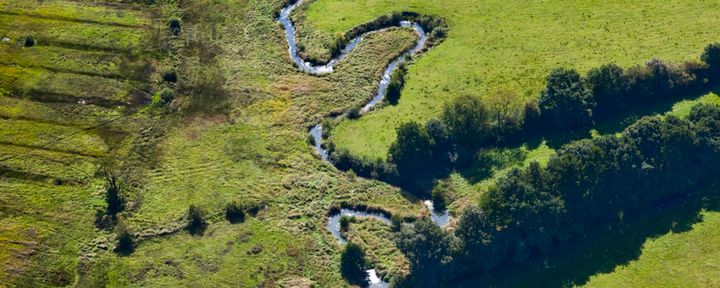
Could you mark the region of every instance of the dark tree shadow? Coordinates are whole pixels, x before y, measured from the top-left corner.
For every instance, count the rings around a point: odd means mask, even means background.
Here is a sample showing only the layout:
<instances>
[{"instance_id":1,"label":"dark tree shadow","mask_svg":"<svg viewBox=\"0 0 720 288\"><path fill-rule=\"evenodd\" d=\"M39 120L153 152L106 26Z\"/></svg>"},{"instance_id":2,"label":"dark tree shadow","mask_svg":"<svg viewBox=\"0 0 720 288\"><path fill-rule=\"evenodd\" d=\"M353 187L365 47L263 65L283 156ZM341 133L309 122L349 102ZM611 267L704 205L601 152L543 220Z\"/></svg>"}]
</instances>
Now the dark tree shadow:
<instances>
[{"instance_id":1,"label":"dark tree shadow","mask_svg":"<svg viewBox=\"0 0 720 288\"><path fill-rule=\"evenodd\" d=\"M586 284L591 276L601 273L611 273L618 265L624 265L640 257L643 245L647 240L661 236L670 232L679 233L690 231L693 225L703 221L701 211L705 209L711 211L720 211L720 198L712 193L719 187L715 186L707 189L695 197L686 195L677 195L657 203L642 211L624 215L626 222L616 221L596 224L582 236L557 246L550 257L533 257L528 263L518 264L506 264L495 271L479 277L466 277L445 286L449 287L572 287Z\"/></svg>"}]
</instances>

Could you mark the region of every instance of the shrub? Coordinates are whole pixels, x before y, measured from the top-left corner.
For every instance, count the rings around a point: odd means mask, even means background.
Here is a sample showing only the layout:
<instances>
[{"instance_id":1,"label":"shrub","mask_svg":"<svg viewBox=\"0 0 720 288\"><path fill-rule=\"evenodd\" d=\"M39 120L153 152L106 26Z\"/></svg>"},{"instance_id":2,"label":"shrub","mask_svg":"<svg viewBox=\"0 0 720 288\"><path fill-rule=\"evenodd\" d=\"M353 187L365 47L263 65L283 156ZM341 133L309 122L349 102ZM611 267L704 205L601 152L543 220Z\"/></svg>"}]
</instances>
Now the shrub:
<instances>
[{"instance_id":1,"label":"shrub","mask_svg":"<svg viewBox=\"0 0 720 288\"><path fill-rule=\"evenodd\" d=\"M106 191L106 199L107 207L106 214L114 217L118 213L124 210L125 201L124 197L120 193L120 189L117 180L116 176L108 173L106 177L107 186Z\"/></svg>"},{"instance_id":2,"label":"shrub","mask_svg":"<svg viewBox=\"0 0 720 288\"><path fill-rule=\"evenodd\" d=\"M354 217L350 216L341 216L339 220L340 228L340 229L342 232L346 232L350 229L349 228L350 223L354 222Z\"/></svg>"},{"instance_id":3,"label":"shrub","mask_svg":"<svg viewBox=\"0 0 720 288\"><path fill-rule=\"evenodd\" d=\"M360 117L361 115L361 107L359 106L354 106L350 108L347 113L347 118L350 119L356 119Z\"/></svg>"},{"instance_id":4,"label":"shrub","mask_svg":"<svg viewBox=\"0 0 720 288\"><path fill-rule=\"evenodd\" d=\"M127 255L131 254L134 250L135 246L135 241L133 236L127 229L124 225L120 225L116 230L117 238L116 236L117 245L115 249L116 252L122 255Z\"/></svg>"},{"instance_id":5,"label":"shrub","mask_svg":"<svg viewBox=\"0 0 720 288\"><path fill-rule=\"evenodd\" d=\"M33 36L27 35L29 36L25 36L23 40L23 46L27 48L29 48L34 46L37 44L36 40Z\"/></svg>"},{"instance_id":6,"label":"shrub","mask_svg":"<svg viewBox=\"0 0 720 288\"><path fill-rule=\"evenodd\" d=\"M180 34L181 30L181 21L179 18L173 17L168 20L168 29L170 34L176 36Z\"/></svg>"},{"instance_id":7,"label":"shrub","mask_svg":"<svg viewBox=\"0 0 720 288\"><path fill-rule=\"evenodd\" d=\"M365 254L361 247L353 243L348 243L343 251L341 255L341 275L350 283L363 287L367 284L368 278L366 270Z\"/></svg>"},{"instance_id":8,"label":"shrub","mask_svg":"<svg viewBox=\"0 0 720 288\"><path fill-rule=\"evenodd\" d=\"M187 224L186 229L193 235L202 234L207 226L207 223L205 219L205 212L200 208L194 205L191 205L188 210L187 219Z\"/></svg>"},{"instance_id":9,"label":"shrub","mask_svg":"<svg viewBox=\"0 0 720 288\"><path fill-rule=\"evenodd\" d=\"M429 36L429 39L431 39L434 41L436 41L440 39L444 39L446 37L447 33L447 29L443 27L439 27L434 29L433 29Z\"/></svg>"},{"instance_id":10,"label":"shrub","mask_svg":"<svg viewBox=\"0 0 720 288\"><path fill-rule=\"evenodd\" d=\"M402 229L402 224L404 223L404 219L396 213L397 214L393 214L390 219L392 223L392 230L396 232L400 231L401 227Z\"/></svg>"},{"instance_id":11,"label":"shrub","mask_svg":"<svg viewBox=\"0 0 720 288\"><path fill-rule=\"evenodd\" d=\"M243 222L245 218L245 214L243 205L235 201L228 203L225 210L225 215L226 219L232 223L239 223Z\"/></svg>"},{"instance_id":12,"label":"shrub","mask_svg":"<svg viewBox=\"0 0 720 288\"><path fill-rule=\"evenodd\" d=\"M252 201L252 202L245 204L245 210L248 214L252 216L256 216L266 203L262 201Z\"/></svg>"},{"instance_id":13,"label":"shrub","mask_svg":"<svg viewBox=\"0 0 720 288\"><path fill-rule=\"evenodd\" d=\"M157 95L153 102L157 103L161 105L166 105L170 103L175 99L175 95L173 90L169 88L163 88Z\"/></svg>"},{"instance_id":14,"label":"shrub","mask_svg":"<svg viewBox=\"0 0 720 288\"><path fill-rule=\"evenodd\" d=\"M434 210L437 212L441 212L446 209L448 189L447 185L440 181L432 190L431 195L431 201L433 202Z\"/></svg>"},{"instance_id":15,"label":"shrub","mask_svg":"<svg viewBox=\"0 0 720 288\"><path fill-rule=\"evenodd\" d=\"M108 215L106 210L104 210L99 208L96 210L94 223L97 229L111 229L115 222L112 216Z\"/></svg>"},{"instance_id":16,"label":"shrub","mask_svg":"<svg viewBox=\"0 0 720 288\"><path fill-rule=\"evenodd\" d=\"M170 83L176 83L177 81L177 73L175 69L168 69L162 73L163 80Z\"/></svg>"},{"instance_id":17,"label":"shrub","mask_svg":"<svg viewBox=\"0 0 720 288\"><path fill-rule=\"evenodd\" d=\"M405 77L407 73L406 65L402 64L396 69L391 76L390 81L388 85L385 99L388 103L392 105L396 105L400 98L401 92L405 84Z\"/></svg>"}]
</instances>

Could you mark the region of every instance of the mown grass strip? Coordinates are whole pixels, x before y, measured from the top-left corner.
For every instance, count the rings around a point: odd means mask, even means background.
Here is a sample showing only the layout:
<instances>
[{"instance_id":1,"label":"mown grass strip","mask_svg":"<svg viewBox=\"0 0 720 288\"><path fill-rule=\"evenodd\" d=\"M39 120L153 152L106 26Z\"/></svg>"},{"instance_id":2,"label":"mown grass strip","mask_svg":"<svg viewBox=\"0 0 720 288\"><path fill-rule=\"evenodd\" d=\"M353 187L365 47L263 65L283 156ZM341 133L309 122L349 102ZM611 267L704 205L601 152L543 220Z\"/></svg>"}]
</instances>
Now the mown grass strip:
<instances>
[{"instance_id":1,"label":"mown grass strip","mask_svg":"<svg viewBox=\"0 0 720 288\"><path fill-rule=\"evenodd\" d=\"M32 36L37 41L36 45L45 45L92 50L126 52L141 52L144 40L150 39L150 33L143 29L109 26L35 18L23 16L16 16L0 14L0 36L9 38L11 42L20 44L26 36Z\"/></svg>"},{"instance_id":2,"label":"mown grass strip","mask_svg":"<svg viewBox=\"0 0 720 288\"><path fill-rule=\"evenodd\" d=\"M65 181L82 181L93 177L96 167L93 163L94 159L89 157L72 154L16 146L4 145L0 144L0 169L3 169L36 175L40 175Z\"/></svg>"},{"instance_id":3,"label":"mown grass strip","mask_svg":"<svg viewBox=\"0 0 720 288\"><path fill-rule=\"evenodd\" d=\"M18 146L58 151L88 156L104 156L109 149L106 143L97 134L78 127L57 125L23 120L14 120L0 119L0 143Z\"/></svg>"},{"instance_id":4,"label":"mown grass strip","mask_svg":"<svg viewBox=\"0 0 720 288\"><path fill-rule=\"evenodd\" d=\"M59 20L130 27L140 27L152 24L150 15L143 11L109 7L105 6L84 4L66 1L42 1L42 2L22 0L0 0L0 13L9 14L23 14L36 17Z\"/></svg>"},{"instance_id":5,"label":"mown grass strip","mask_svg":"<svg viewBox=\"0 0 720 288\"><path fill-rule=\"evenodd\" d=\"M22 99L7 97L0 97L0 118L11 119L29 120L39 122L64 125L76 126L86 128L92 127L124 115L121 111L93 105L78 105L74 103L45 103Z\"/></svg>"},{"instance_id":6,"label":"mown grass strip","mask_svg":"<svg viewBox=\"0 0 720 288\"><path fill-rule=\"evenodd\" d=\"M6 95L26 96L43 101L82 102L93 104L109 107L143 102L143 98L150 99L146 84L129 80L120 80L103 77L69 73L57 73L45 70L10 66L0 66L0 74L7 76L0 81L0 89L6 91Z\"/></svg>"},{"instance_id":7,"label":"mown grass strip","mask_svg":"<svg viewBox=\"0 0 720 288\"><path fill-rule=\"evenodd\" d=\"M38 46L31 48L25 48L9 44L4 45L0 45L0 64L5 65L15 65L30 68L40 68L58 72L63 72L105 77L114 78L126 78L139 79L141 78L138 72L144 70L145 63L141 60L114 53L97 52L49 46Z\"/></svg>"}]
</instances>

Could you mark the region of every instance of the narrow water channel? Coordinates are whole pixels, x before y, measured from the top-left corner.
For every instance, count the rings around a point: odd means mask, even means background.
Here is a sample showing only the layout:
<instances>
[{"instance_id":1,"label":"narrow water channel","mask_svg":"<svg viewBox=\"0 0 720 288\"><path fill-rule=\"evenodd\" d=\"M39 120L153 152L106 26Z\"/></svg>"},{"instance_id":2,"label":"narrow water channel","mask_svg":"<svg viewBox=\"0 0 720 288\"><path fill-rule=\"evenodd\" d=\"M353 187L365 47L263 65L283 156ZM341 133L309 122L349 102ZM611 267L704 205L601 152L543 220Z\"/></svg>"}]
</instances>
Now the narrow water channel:
<instances>
[{"instance_id":1,"label":"narrow water channel","mask_svg":"<svg viewBox=\"0 0 720 288\"><path fill-rule=\"evenodd\" d=\"M362 41L365 34L375 32L371 31L361 35L351 40L339 55L324 65L314 65L306 61L299 55L296 40L296 30L290 18L291 13L304 2L300 0L282 9L278 21L284 26L285 36L289 46L288 51L292 60L301 71L314 75L328 74L334 71L333 67L349 53ZM385 97L392 73L402 64L425 48L427 37L426 31L417 23L402 20L400 27L413 29L418 36L418 41L412 49L395 59L386 67L374 96L361 110L361 114L367 113L380 103ZM326 228L341 244L346 244L347 240L342 237L340 230L340 218L344 216L353 217L362 217L371 218L391 226L392 222L387 216L380 213L374 213L342 208L338 213L329 216ZM329 161L329 152L322 146L323 134L323 126L319 124L312 128L309 132L314 141L314 148L323 161ZM436 212L431 200L423 201L430 213L432 221L440 226L445 226L450 221L448 211ZM367 270L370 288L384 288L390 285L378 277L375 269Z\"/></svg>"}]
</instances>

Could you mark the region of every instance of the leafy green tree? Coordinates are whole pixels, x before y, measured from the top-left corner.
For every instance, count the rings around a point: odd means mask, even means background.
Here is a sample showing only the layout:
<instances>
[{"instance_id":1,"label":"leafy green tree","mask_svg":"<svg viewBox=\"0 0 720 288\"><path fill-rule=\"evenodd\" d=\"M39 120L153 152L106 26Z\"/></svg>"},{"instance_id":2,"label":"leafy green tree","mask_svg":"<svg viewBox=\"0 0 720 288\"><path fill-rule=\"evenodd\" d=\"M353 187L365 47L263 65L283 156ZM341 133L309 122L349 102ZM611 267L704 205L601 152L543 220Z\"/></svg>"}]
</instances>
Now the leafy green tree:
<instances>
[{"instance_id":1,"label":"leafy green tree","mask_svg":"<svg viewBox=\"0 0 720 288\"><path fill-rule=\"evenodd\" d=\"M415 122L409 122L401 125L396 131L397 135L396 140L391 146L389 150L389 159L397 165L398 172L402 177L411 181L419 179L427 174L432 158L432 150L433 142L424 127Z\"/></svg>"},{"instance_id":2,"label":"leafy green tree","mask_svg":"<svg viewBox=\"0 0 720 288\"><path fill-rule=\"evenodd\" d=\"M653 58L652 60L646 63L649 73L648 84L651 98L649 100L655 100L669 97L675 86L674 77L675 71L666 63L659 59Z\"/></svg>"},{"instance_id":3,"label":"leafy green tree","mask_svg":"<svg viewBox=\"0 0 720 288\"><path fill-rule=\"evenodd\" d=\"M413 227L404 227L396 239L396 245L407 258L410 263L411 274L410 287L437 287L439 281L441 280L447 265L451 260L450 249L451 238L439 227L427 219L422 219L414 223Z\"/></svg>"},{"instance_id":4,"label":"leafy green tree","mask_svg":"<svg viewBox=\"0 0 720 288\"><path fill-rule=\"evenodd\" d=\"M552 71L547 79L547 86L540 96L539 103L540 112L544 122L552 127L563 130L568 129L572 130L587 127L592 124L591 114L591 110L594 106L594 102L591 91L587 87L577 71L570 69L559 68Z\"/></svg>"},{"instance_id":5,"label":"leafy green tree","mask_svg":"<svg viewBox=\"0 0 720 288\"><path fill-rule=\"evenodd\" d=\"M497 231L497 227L489 215L477 206L469 206L464 209L459 221L455 234L461 243L461 252L458 260L462 261L461 265L472 271L488 271L494 268L506 258L508 251L507 247L502 245L502 241L496 239Z\"/></svg>"},{"instance_id":6,"label":"leafy green tree","mask_svg":"<svg viewBox=\"0 0 720 288\"><path fill-rule=\"evenodd\" d=\"M586 80L592 91L593 96L597 106L594 110L594 115L604 117L613 113L619 109L623 109L627 104L627 99L629 91L629 82L624 73L623 69L619 66L615 64L607 64L598 68L594 68L589 71L587 75Z\"/></svg>"},{"instance_id":7,"label":"leafy green tree","mask_svg":"<svg viewBox=\"0 0 720 288\"><path fill-rule=\"evenodd\" d=\"M442 115L442 121L446 126L454 143L464 150L464 152L472 154L486 142L487 138L491 131L489 120L490 115L487 109L478 98L466 95L458 97L444 107Z\"/></svg>"},{"instance_id":8,"label":"leafy green tree","mask_svg":"<svg viewBox=\"0 0 720 288\"><path fill-rule=\"evenodd\" d=\"M361 286L362 287L366 286L368 281L368 275L366 271L365 253L361 247L353 243L348 243L342 252L341 257L341 274L349 283Z\"/></svg>"},{"instance_id":9,"label":"leafy green tree","mask_svg":"<svg viewBox=\"0 0 720 288\"><path fill-rule=\"evenodd\" d=\"M453 143L447 127L443 122L434 118L425 123L425 129L432 140L434 147L433 145L432 155L435 162L442 166L447 166L453 163L454 153Z\"/></svg>"}]
</instances>

